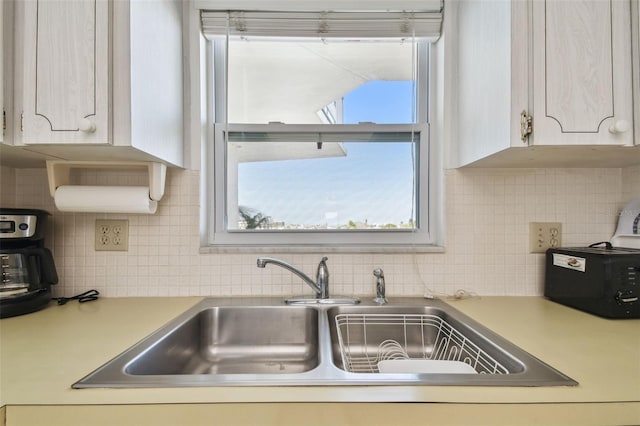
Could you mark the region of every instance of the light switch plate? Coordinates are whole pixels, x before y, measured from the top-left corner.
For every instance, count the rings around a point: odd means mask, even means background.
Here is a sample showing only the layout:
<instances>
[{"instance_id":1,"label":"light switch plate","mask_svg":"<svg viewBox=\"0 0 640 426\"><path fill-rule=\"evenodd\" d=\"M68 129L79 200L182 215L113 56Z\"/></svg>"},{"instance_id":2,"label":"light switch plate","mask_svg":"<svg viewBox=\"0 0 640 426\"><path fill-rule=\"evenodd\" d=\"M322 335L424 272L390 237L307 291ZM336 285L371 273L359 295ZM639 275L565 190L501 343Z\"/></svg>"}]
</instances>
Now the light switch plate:
<instances>
[{"instance_id":1,"label":"light switch plate","mask_svg":"<svg viewBox=\"0 0 640 426\"><path fill-rule=\"evenodd\" d=\"M562 224L555 222L529 222L529 245L530 253L545 253L549 248L560 247L562 239Z\"/></svg>"},{"instance_id":2,"label":"light switch plate","mask_svg":"<svg viewBox=\"0 0 640 426\"><path fill-rule=\"evenodd\" d=\"M95 227L95 251L128 251L128 245L129 233L128 220L109 220L97 219Z\"/></svg>"}]
</instances>

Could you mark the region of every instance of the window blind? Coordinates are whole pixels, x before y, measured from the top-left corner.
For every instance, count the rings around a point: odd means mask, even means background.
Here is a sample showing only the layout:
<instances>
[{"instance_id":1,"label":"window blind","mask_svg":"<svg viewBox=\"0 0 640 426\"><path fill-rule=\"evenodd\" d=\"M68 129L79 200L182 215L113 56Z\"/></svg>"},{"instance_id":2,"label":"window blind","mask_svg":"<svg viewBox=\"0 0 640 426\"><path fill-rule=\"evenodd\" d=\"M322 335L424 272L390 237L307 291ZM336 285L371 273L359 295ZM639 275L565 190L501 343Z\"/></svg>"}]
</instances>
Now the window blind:
<instances>
[{"instance_id":1,"label":"window blind","mask_svg":"<svg viewBox=\"0 0 640 426\"><path fill-rule=\"evenodd\" d=\"M442 7L434 11L358 12L290 12L268 11L201 11L202 31L208 39L226 35L262 37L277 37L339 39L363 39L410 38L434 40L440 36L442 23Z\"/></svg>"}]
</instances>

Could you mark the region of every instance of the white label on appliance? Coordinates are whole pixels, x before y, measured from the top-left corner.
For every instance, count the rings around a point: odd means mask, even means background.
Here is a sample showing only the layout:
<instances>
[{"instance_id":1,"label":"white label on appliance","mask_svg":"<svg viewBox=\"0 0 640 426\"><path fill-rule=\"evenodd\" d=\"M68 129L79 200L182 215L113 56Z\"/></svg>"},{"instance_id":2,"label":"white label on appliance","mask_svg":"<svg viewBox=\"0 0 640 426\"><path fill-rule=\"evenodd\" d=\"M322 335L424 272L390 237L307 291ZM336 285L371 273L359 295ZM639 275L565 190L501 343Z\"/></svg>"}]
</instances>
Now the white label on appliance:
<instances>
[{"instance_id":1,"label":"white label on appliance","mask_svg":"<svg viewBox=\"0 0 640 426\"><path fill-rule=\"evenodd\" d=\"M586 259L584 258L562 254L553 253L553 265L569 269L578 271L585 272L586 268Z\"/></svg>"}]
</instances>

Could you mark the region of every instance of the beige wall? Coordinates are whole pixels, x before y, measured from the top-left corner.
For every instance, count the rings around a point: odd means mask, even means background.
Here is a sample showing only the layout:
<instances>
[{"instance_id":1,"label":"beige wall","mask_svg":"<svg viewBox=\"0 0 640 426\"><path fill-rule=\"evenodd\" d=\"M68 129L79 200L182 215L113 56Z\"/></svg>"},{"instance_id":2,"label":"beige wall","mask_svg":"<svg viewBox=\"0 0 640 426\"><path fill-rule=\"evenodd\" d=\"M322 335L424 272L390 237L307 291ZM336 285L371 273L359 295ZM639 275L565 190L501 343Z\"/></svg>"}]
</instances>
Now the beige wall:
<instances>
[{"instance_id":1,"label":"beige wall","mask_svg":"<svg viewBox=\"0 0 640 426\"><path fill-rule=\"evenodd\" d=\"M329 254L332 291L336 294L374 294L374 281L371 272L374 267L384 267L389 295L451 294L461 288L479 295L541 295L543 282L543 255L528 254L528 222L533 221L562 221L564 245L581 245L609 239L614 232L619 211L629 199L640 196L640 166L624 169L471 169L449 170L445 172L446 224L446 254ZM309 293L309 289L291 274L279 268L258 269L255 265L256 254L199 254L199 171L169 170L166 193L155 215L75 214L57 212L49 195L45 169L15 169L2 167L2 206L43 208L54 214L47 244L53 250L60 279L54 291L59 295L71 295L94 287L106 296L239 295L290 295L296 293ZM130 246L128 252L94 252L94 223L96 218L128 218L130 223ZM77 178L84 184L140 184L144 176L89 172ZM321 254L280 255L273 253L312 274Z\"/></svg>"}]
</instances>

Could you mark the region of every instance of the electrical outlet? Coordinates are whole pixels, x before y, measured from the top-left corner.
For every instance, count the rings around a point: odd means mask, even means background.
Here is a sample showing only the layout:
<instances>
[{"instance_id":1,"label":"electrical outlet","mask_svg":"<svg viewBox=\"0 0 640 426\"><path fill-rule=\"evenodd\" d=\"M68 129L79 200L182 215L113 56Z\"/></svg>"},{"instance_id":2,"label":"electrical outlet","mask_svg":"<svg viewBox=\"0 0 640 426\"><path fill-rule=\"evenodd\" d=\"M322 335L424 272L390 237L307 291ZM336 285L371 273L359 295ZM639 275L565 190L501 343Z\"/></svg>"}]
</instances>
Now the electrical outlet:
<instances>
[{"instance_id":1,"label":"electrical outlet","mask_svg":"<svg viewBox=\"0 0 640 426\"><path fill-rule=\"evenodd\" d=\"M95 225L95 251L128 251L128 220L109 220L97 219Z\"/></svg>"},{"instance_id":2,"label":"electrical outlet","mask_svg":"<svg viewBox=\"0 0 640 426\"><path fill-rule=\"evenodd\" d=\"M561 223L551 222L529 222L529 243L530 253L545 253L550 248L561 247L562 227Z\"/></svg>"}]
</instances>

